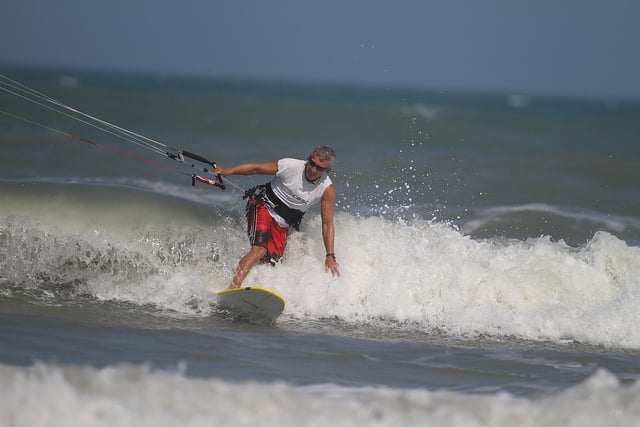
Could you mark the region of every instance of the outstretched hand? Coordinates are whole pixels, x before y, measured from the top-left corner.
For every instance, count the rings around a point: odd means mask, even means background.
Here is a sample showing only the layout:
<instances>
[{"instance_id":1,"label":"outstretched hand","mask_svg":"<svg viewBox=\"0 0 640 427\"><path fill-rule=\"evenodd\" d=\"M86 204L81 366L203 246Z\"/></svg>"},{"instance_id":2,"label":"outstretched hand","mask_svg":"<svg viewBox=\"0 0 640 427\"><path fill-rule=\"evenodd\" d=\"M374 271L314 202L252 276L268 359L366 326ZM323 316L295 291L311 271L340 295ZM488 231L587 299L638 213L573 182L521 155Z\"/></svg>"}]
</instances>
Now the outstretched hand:
<instances>
[{"instance_id":1,"label":"outstretched hand","mask_svg":"<svg viewBox=\"0 0 640 427\"><path fill-rule=\"evenodd\" d=\"M325 272L331 272L333 276L340 276L339 270L339 266L335 258L331 256L327 256L325 260Z\"/></svg>"}]
</instances>

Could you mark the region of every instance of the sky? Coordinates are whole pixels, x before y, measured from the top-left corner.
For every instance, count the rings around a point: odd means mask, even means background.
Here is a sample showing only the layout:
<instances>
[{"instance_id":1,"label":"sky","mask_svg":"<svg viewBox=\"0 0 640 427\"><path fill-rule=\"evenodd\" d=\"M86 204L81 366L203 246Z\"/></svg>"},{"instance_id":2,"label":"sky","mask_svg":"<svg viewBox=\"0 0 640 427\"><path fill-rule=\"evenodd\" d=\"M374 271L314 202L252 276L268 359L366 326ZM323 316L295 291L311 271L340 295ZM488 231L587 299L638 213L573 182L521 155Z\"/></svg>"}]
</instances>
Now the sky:
<instances>
[{"instance_id":1,"label":"sky","mask_svg":"<svg viewBox=\"0 0 640 427\"><path fill-rule=\"evenodd\" d=\"M466 91L624 98L640 98L640 1L636 0L368 0L325 0L319 1L295 0L3 0L0 22L0 68L9 65L33 65L247 79L350 84L373 86L422 88L441 91Z\"/></svg>"}]
</instances>

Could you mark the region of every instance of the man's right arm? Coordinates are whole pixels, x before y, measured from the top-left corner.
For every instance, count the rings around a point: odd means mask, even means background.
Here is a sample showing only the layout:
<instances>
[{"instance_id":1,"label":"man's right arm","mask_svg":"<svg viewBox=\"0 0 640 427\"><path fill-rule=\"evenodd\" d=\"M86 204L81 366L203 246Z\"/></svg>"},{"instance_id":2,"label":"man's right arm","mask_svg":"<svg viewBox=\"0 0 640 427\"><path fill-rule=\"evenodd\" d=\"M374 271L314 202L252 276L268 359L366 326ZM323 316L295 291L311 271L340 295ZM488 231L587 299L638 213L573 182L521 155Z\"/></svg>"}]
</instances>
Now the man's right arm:
<instances>
[{"instance_id":1,"label":"man's right arm","mask_svg":"<svg viewBox=\"0 0 640 427\"><path fill-rule=\"evenodd\" d=\"M271 161L273 162L259 163L248 163L242 164L228 168L219 167L214 170L214 174L224 177L231 175L275 175L278 170L278 161Z\"/></svg>"}]
</instances>

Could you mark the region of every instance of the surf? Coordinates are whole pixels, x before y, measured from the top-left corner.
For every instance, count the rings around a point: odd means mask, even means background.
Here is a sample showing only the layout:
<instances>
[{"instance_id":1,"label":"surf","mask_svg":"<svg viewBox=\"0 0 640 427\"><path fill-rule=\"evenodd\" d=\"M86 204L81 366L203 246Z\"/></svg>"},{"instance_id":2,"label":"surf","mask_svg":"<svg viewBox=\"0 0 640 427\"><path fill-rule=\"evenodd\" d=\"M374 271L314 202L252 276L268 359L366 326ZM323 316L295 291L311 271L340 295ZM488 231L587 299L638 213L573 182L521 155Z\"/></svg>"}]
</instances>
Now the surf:
<instances>
[{"instance_id":1,"label":"surf","mask_svg":"<svg viewBox=\"0 0 640 427\"><path fill-rule=\"evenodd\" d=\"M40 424L42 420L54 418L62 425L80 423L84 425L106 426L132 423L143 426L204 425L236 426L240 425L289 426L305 425L311 418L317 426L349 425L406 426L432 425L453 426L482 425L512 426L514 420L544 420L547 426L564 426L568 421L586 426L602 425L603 414L616 414L616 421L621 425L633 425L640 414L636 405L640 384L636 380L627 385L605 370L599 370L584 382L553 395L534 398L517 396L504 392L493 395L382 387L349 387L326 384L299 386L281 382L263 383L254 381L232 382L214 378L192 378L184 373L184 365L166 371L124 364L102 368L71 366L63 367L39 363L29 367L0 365L0 386L11 391L0 403L0 421L9 426L12 420L19 419L30 425Z\"/></svg>"},{"instance_id":2,"label":"surf","mask_svg":"<svg viewBox=\"0 0 640 427\"><path fill-rule=\"evenodd\" d=\"M348 169L335 175L344 197L338 203L336 251L343 275L337 280L326 276L322 268L323 252L317 213L310 213L301 233L292 234L284 262L274 269L260 267L248 279L251 285L272 287L288 299L283 321L320 323L333 318L348 328L362 325L465 337L514 337L533 340L574 341L611 347L640 348L640 339L630 326L636 324L638 248L625 243L638 241L631 180L593 196L598 198L618 194L601 208L585 209L592 201L568 196L584 194L593 172L605 167L604 178L592 182L612 182L620 170L632 171L636 147L624 137L618 144L629 163L579 163L588 174L572 176L582 186L561 190L559 200L545 202L547 189L566 179L564 167L553 179L541 182L524 168L531 162L529 155L540 148L535 129L548 127L545 120L529 130L499 138L482 130L489 115L474 119L466 142L455 131L466 117L467 100L443 109L437 104L422 124L419 112L394 109L381 126L389 131L389 120L396 124L393 132L353 138L353 120L340 123ZM236 263L247 247L239 192L213 190L198 181L193 189L191 164L178 162L180 151L158 146L162 160L184 173L166 173L150 163L121 158L95 144L73 140L58 124L90 119L81 113L48 122L43 118L72 110L54 103L56 110L35 113L29 100L26 118L46 125L43 132L4 137L9 154L3 160L9 172L3 177L0 216L3 293L16 294L26 288L35 290L53 305L61 294L86 295L95 300L123 302L138 307L152 306L185 316L209 316L212 291L227 287ZM245 159L247 150L258 147L260 159L275 149L293 153L301 140L310 142L329 117L344 117L344 109L331 109L320 125L302 112L292 121L285 104L259 103L264 119L288 117L272 133L246 125L246 112L235 108L233 136L219 139L244 142L225 146L226 161ZM143 108L128 91L129 83L89 90L88 84L62 92L82 97L95 109L118 100ZM562 145L564 136L583 129L569 126L543 142L555 150L575 152ZM174 123L166 126L156 116L150 130L164 136L174 136L185 130ZM100 145L115 147L140 137L125 131L123 142L113 134L102 135ZM144 129L149 122L125 109L115 116ZM211 142L220 133L198 133L198 148L218 152ZM609 124L600 128L587 144L600 156L600 135L608 135ZM303 135L287 125L296 120L306 123ZM91 118L91 122L119 135L121 130ZM495 171L495 181L473 170L476 158L478 171ZM371 111L371 105L363 102L364 110L354 109L357 118ZM220 104L213 101L205 107L218 111ZM185 113L175 107L166 117ZM630 135L636 127L622 122ZM527 145L514 151L514 141ZM457 152L449 144L460 139ZM505 155L506 163L490 160ZM148 151L136 144L122 146ZM499 196L485 200L488 191ZM541 162L536 170L550 170ZM10 116L10 128L19 120ZM531 191L530 182L543 191ZM484 104L472 108L484 112ZM448 129L439 135L438 125ZM38 102L50 102L36 95ZM260 146L266 140L275 145Z\"/></svg>"},{"instance_id":3,"label":"surf","mask_svg":"<svg viewBox=\"0 0 640 427\"><path fill-rule=\"evenodd\" d=\"M337 319L345 325L399 329L473 339L487 336L580 343L616 348L640 349L640 335L633 326L638 324L640 250L605 232L597 232L584 246L576 247L544 236L522 240L499 238L474 239L447 223L419 219L405 220L337 212L335 220L337 232L337 254L342 273L338 279L324 273L319 212L310 212L300 232L291 234L285 259L278 267L259 266L247 277L247 284L268 287L286 297L287 307L281 318L282 322L320 322L324 319ZM0 222L0 278L6 295L18 295L29 289L51 294L44 305L70 295L88 295L92 300L121 302L140 307L151 305L162 311L190 316L211 316L215 290L227 288L237 261L247 247L241 205L232 207L190 201L167 195L119 186L3 183Z\"/></svg>"}]
</instances>

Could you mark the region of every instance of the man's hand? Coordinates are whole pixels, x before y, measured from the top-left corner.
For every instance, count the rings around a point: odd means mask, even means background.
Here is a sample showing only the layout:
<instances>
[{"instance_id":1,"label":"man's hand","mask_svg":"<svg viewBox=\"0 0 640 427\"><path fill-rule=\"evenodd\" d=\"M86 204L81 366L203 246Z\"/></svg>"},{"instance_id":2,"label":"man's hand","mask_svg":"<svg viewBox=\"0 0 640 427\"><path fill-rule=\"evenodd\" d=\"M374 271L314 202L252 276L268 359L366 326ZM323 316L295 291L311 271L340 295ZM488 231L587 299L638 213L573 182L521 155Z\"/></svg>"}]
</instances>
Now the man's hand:
<instances>
[{"instance_id":1,"label":"man's hand","mask_svg":"<svg viewBox=\"0 0 640 427\"><path fill-rule=\"evenodd\" d=\"M325 272L331 272L333 276L340 276L338 265L337 261L336 260L335 255L328 254L326 257L325 262Z\"/></svg>"}]
</instances>

